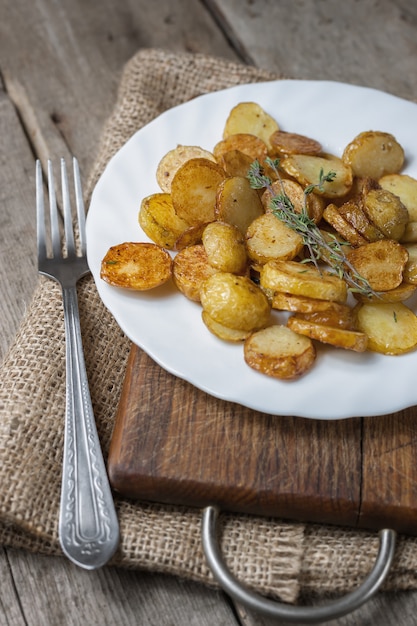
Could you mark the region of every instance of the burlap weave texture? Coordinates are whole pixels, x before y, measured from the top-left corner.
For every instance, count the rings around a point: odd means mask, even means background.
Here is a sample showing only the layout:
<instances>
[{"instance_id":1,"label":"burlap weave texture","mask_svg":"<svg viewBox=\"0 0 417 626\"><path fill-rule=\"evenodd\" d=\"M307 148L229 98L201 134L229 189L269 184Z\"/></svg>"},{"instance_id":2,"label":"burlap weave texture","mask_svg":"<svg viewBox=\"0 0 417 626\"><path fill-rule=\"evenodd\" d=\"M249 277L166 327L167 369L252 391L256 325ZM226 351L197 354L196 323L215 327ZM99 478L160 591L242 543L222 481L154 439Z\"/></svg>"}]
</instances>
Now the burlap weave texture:
<instances>
[{"instance_id":1,"label":"burlap weave texture","mask_svg":"<svg viewBox=\"0 0 417 626\"><path fill-rule=\"evenodd\" d=\"M51 281L40 279L33 300L1 370L0 407L0 539L3 544L45 554L61 554L57 536L65 399L64 330L60 289ZM322 526L285 523L279 520L225 514L222 518L222 544L226 561L240 580L259 591L289 602L296 602L302 592L344 592L357 585L371 568L379 543L375 534ZM113 114L104 128L98 154L87 187L87 199L109 160L133 133L165 110L201 94L239 84L281 78L262 70L200 55L177 55L158 50L141 50L127 64L121 80L118 98ZM116 498L122 539L120 548L113 560L114 565L169 573L212 584L213 580L205 561L201 546L201 511L178 507L135 502ZM91 277L80 282L79 295L81 321L91 391L99 433L105 455L108 449L129 350L129 342L101 302ZM400 538L396 559L386 588L416 588L417 545L413 538ZM148 367L158 368L149 358Z\"/></svg>"}]
</instances>

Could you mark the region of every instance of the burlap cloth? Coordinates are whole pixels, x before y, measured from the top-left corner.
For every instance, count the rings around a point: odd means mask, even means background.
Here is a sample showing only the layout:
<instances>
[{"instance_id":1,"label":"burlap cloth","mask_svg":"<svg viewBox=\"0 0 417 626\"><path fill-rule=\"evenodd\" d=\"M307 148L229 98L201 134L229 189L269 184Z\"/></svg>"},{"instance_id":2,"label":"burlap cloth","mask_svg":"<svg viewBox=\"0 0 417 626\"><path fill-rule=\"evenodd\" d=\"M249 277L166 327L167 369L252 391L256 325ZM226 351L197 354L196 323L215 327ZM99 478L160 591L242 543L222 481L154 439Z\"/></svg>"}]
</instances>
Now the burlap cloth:
<instances>
[{"instance_id":1,"label":"burlap cloth","mask_svg":"<svg viewBox=\"0 0 417 626\"><path fill-rule=\"evenodd\" d=\"M60 290L51 280L40 279L30 306L1 369L0 407L0 541L4 545L50 555L62 554L57 537L65 398L64 333ZM378 547L377 534L333 527L283 522L279 520L222 514L222 547L227 564L240 580L256 590L289 602L297 602L309 595L346 592L359 584L372 566ZM130 61L123 72L116 106L104 129L98 153L88 186L87 197L109 159L135 131L166 109L201 94L242 83L281 78L265 71L201 55L177 55L158 50L140 50ZM201 511L171 506L134 502L118 497L116 501L121 528L121 545L111 564L125 567L169 573L208 584L215 584L204 558L201 545ZM79 286L81 319L92 397L103 450L107 453L130 344L101 302L91 278L86 278ZM412 538L400 537L393 566L385 589L417 589L417 541ZM149 360L149 366L158 367Z\"/></svg>"}]
</instances>

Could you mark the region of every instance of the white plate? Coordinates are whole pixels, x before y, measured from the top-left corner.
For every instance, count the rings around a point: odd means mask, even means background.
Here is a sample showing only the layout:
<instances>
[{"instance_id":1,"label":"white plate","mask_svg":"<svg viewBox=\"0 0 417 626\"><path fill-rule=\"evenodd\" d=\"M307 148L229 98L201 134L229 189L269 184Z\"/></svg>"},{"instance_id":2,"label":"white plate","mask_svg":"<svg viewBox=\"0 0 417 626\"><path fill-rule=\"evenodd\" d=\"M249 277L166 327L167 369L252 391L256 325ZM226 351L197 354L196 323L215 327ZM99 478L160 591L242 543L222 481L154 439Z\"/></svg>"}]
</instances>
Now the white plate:
<instances>
[{"instance_id":1,"label":"white plate","mask_svg":"<svg viewBox=\"0 0 417 626\"><path fill-rule=\"evenodd\" d=\"M291 415L320 419L337 419L358 416L385 414L417 404L417 352L391 357L370 353L358 354L340 349L320 347L315 365L309 373L297 381L283 382L257 373L244 363L242 346L223 342L209 333L201 321L199 305L187 300L169 284L151 292L133 293L109 286L99 278L101 260L110 246L126 241L149 241L138 224L138 211L142 198L159 190L155 178L156 167L161 157L178 144L199 145L210 150L220 140L225 121L232 107L242 101L256 101L276 118L282 129L312 136L321 142L325 151L340 155L345 145L361 131L378 130L391 132L404 147L406 155L405 172L417 178L417 105L375 90L332 82L284 80L240 86L199 97L164 113L134 135L110 161L94 191L87 219L88 261L101 298L127 336L166 370L214 396L274 415ZM410 305L416 311L416 300Z\"/></svg>"}]
</instances>

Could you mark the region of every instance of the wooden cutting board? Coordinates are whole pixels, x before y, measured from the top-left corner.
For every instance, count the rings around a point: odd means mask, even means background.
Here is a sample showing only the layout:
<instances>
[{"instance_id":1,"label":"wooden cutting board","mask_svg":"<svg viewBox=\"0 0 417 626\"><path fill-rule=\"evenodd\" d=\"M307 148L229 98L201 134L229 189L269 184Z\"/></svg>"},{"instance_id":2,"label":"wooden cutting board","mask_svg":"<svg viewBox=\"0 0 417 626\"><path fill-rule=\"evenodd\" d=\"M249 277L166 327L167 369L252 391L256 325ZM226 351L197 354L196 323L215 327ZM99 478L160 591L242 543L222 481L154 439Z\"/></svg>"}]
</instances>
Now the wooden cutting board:
<instances>
[{"instance_id":1,"label":"wooden cutting board","mask_svg":"<svg viewBox=\"0 0 417 626\"><path fill-rule=\"evenodd\" d=\"M216 503L223 510L274 516L284 519L335 524L374 529L389 528L417 536L417 407L408 409L392 415L329 421L267 415L212 397L164 371L136 346L132 346L109 453L108 465L110 480L115 490L130 498L200 507ZM340 403L344 394L355 393L352 389L340 389Z\"/></svg>"}]
</instances>

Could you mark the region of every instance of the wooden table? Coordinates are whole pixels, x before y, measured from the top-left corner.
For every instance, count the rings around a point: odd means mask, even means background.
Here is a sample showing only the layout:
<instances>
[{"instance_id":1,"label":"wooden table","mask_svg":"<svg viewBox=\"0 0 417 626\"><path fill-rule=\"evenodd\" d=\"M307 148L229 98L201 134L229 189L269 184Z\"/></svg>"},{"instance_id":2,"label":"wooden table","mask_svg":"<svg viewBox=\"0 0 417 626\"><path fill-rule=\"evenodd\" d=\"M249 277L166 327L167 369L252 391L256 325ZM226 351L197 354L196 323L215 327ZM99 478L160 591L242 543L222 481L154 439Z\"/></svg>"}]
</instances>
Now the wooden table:
<instances>
[{"instance_id":1,"label":"wooden table","mask_svg":"<svg viewBox=\"0 0 417 626\"><path fill-rule=\"evenodd\" d=\"M296 78L328 79L370 86L413 100L417 94L417 5L406 0L319 1L225 0L175 0L154 2L119 0L63 0L59 1L0 0L0 109L1 165L0 174L1 222L0 273L2 286L0 352L3 356L14 335L36 284L34 201L34 157L48 154L63 155L76 154L85 173L91 168L100 131L115 102L117 85L123 65L140 47L161 47L174 51L204 52L253 64ZM106 568L92 573L80 570L63 558L43 557L3 548L0 560L0 624L18 626L97 624L211 625L224 624L266 625L272 623L235 605L221 593L174 577ZM355 614L331 623L335 624L415 624L417 593L380 594Z\"/></svg>"}]
</instances>

